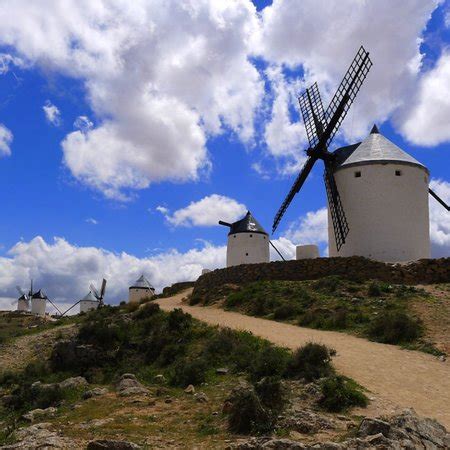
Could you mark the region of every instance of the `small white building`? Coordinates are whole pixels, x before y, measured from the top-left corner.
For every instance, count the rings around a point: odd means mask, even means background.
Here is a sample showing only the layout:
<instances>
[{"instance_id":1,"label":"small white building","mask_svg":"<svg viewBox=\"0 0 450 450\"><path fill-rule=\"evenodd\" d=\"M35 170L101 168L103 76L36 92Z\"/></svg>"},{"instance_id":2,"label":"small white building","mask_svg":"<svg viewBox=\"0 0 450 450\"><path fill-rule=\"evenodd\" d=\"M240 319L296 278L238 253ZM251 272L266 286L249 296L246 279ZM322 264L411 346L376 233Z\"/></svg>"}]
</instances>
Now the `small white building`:
<instances>
[{"instance_id":1,"label":"small white building","mask_svg":"<svg viewBox=\"0 0 450 450\"><path fill-rule=\"evenodd\" d=\"M219 220L219 224L229 227L227 250L227 267L245 264L266 263L270 261L269 240L269 235L262 227L249 211L248 211L244 218L231 224Z\"/></svg>"},{"instance_id":2,"label":"small white building","mask_svg":"<svg viewBox=\"0 0 450 450\"><path fill-rule=\"evenodd\" d=\"M143 299L148 299L154 297L155 293L155 289L143 274L133 285L129 287L129 303L138 302Z\"/></svg>"},{"instance_id":3,"label":"small white building","mask_svg":"<svg viewBox=\"0 0 450 450\"><path fill-rule=\"evenodd\" d=\"M20 296L17 301L17 311L29 311L30 305L29 298L24 294Z\"/></svg>"},{"instance_id":4,"label":"small white building","mask_svg":"<svg viewBox=\"0 0 450 450\"><path fill-rule=\"evenodd\" d=\"M330 212L328 222L329 256L351 256L356 255L386 262L405 262L430 257L429 214L428 198L429 180L429 173L428 169L381 134L375 125L369 136L360 143L344 147L336 151L337 160L334 174L349 227L349 232L344 245L337 252Z\"/></svg>"},{"instance_id":5,"label":"small white building","mask_svg":"<svg viewBox=\"0 0 450 450\"><path fill-rule=\"evenodd\" d=\"M46 295L41 291L43 290L39 290L33 294L31 298L31 313L41 316L45 316L46 308L46 304L48 299Z\"/></svg>"},{"instance_id":6,"label":"small white building","mask_svg":"<svg viewBox=\"0 0 450 450\"><path fill-rule=\"evenodd\" d=\"M94 296L90 290L89 292L84 298L80 300L79 305L80 303L80 313L85 312L91 311L92 310L96 310L99 306L100 302Z\"/></svg>"}]
</instances>

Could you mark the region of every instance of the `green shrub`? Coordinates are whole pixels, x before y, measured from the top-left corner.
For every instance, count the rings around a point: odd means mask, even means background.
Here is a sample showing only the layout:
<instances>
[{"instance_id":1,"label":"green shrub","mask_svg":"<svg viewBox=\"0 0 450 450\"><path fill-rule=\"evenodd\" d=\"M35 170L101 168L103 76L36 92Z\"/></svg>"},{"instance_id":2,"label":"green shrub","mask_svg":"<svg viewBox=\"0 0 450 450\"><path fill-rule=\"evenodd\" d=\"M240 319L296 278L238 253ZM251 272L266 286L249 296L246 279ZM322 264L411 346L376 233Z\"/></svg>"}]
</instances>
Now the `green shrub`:
<instances>
[{"instance_id":1,"label":"green shrub","mask_svg":"<svg viewBox=\"0 0 450 450\"><path fill-rule=\"evenodd\" d=\"M341 286L342 282L340 277L336 275L331 275L333 276L328 276L320 279L314 282L313 286L312 284L313 289L325 292L331 294L336 293L336 292L340 286Z\"/></svg>"},{"instance_id":2,"label":"green shrub","mask_svg":"<svg viewBox=\"0 0 450 450\"><path fill-rule=\"evenodd\" d=\"M151 317L160 312L160 308L158 304L156 303L148 302L141 307L137 310L134 316L137 320L142 320Z\"/></svg>"},{"instance_id":3,"label":"green shrub","mask_svg":"<svg viewBox=\"0 0 450 450\"><path fill-rule=\"evenodd\" d=\"M344 411L352 407L357 406L365 407L368 403L368 399L355 382L343 376L333 376L328 378L321 383L321 390L322 396L319 401L319 405L328 411L333 412L339 412Z\"/></svg>"},{"instance_id":4,"label":"green shrub","mask_svg":"<svg viewBox=\"0 0 450 450\"><path fill-rule=\"evenodd\" d=\"M181 308L177 308L170 312L167 320L169 332L175 332L179 333L188 331L192 325L192 316L188 314L183 312Z\"/></svg>"},{"instance_id":5,"label":"green shrub","mask_svg":"<svg viewBox=\"0 0 450 450\"><path fill-rule=\"evenodd\" d=\"M323 345L314 343L308 343L295 351L288 366L287 371L288 376L299 379L303 378L307 381L312 381L329 375L333 373L333 368L331 364L331 358L335 355L335 351Z\"/></svg>"},{"instance_id":6,"label":"green shrub","mask_svg":"<svg viewBox=\"0 0 450 450\"><path fill-rule=\"evenodd\" d=\"M206 377L206 373L208 368L206 361L200 358L193 359L195 360L184 359L178 360L173 369L173 373L170 380L172 385L176 386L185 387L191 384L194 385L198 385L205 381Z\"/></svg>"},{"instance_id":7,"label":"green shrub","mask_svg":"<svg viewBox=\"0 0 450 450\"><path fill-rule=\"evenodd\" d=\"M231 432L243 434L261 434L270 432L273 428L275 423L274 418L269 409L264 407L261 401L253 389L242 389L235 393L231 402L231 406L228 418L228 426Z\"/></svg>"},{"instance_id":8,"label":"green shrub","mask_svg":"<svg viewBox=\"0 0 450 450\"><path fill-rule=\"evenodd\" d=\"M379 342L391 344L407 343L415 340L421 336L423 329L421 322L408 316L408 315L402 312L394 311L382 315L378 317L369 324L367 332L368 336L372 339Z\"/></svg>"},{"instance_id":9,"label":"green shrub","mask_svg":"<svg viewBox=\"0 0 450 450\"><path fill-rule=\"evenodd\" d=\"M274 319L277 320L282 320L289 319L295 316L299 313L299 308L294 305L290 303L286 303L274 309Z\"/></svg>"},{"instance_id":10,"label":"green shrub","mask_svg":"<svg viewBox=\"0 0 450 450\"><path fill-rule=\"evenodd\" d=\"M255 384L255 390L262 404L274 412L279 413L286 407L287 399L286 390L279 377L266 377Z\"/></svg>"},{"instance_id":11,"label":"green shrub","mask_svg":"<svg viewBox=\"0 0 450 450\"><path fill-rule=\"evenodd\" d=\"M291 358L291 356L288 350L270 345L267 345L262 351L252 354L253 362L250 368L250 376L253 381L257 381L265 377L280 377L285 373Z\"/></svg>"}]
</instances>

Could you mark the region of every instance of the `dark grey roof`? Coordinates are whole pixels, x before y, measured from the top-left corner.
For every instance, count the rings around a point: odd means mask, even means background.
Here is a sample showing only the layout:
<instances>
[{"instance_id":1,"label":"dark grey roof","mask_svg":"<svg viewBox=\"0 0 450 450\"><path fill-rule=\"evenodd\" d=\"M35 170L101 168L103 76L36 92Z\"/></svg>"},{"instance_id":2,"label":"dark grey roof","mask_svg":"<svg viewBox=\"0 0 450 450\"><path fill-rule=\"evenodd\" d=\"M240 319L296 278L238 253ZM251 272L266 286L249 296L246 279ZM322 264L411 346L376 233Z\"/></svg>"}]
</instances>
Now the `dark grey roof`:
<instances>
[{"instance_id":1,"label":"dark grey roof","mask_svg":"<svg viewBox=\"0 0 450 450\"><path fill-rule=\"evenodd\" d=\"M19 300L23 300L28 301L28 299L26 295L27 294L23 294L17 299Z\"/></svg>"},{"instance_id":2,"label":"dark grey roof","mask_svg":"<svg viewBox=\"0 0 450 450\"><path fill-rule=\"evenodd\" d=\"M230 225L230 230L229 234L246 233L258 233L268 235L268 234L254 217L249 210L244 218Z\"/></svg>"},{"instance_id":3,"label":"dark grey roof","mask_svg":"<svg viewBox=\"0 0 450 450\"><path fill-rule=\"evenodd\" d=\"M416 165L427 170L426 167L396 145L380 133L379 134L378 128L374 125L370 134L366 139L359 143L340 148L335 151L337 168L355 165L360 165L379 162L394 162L404 164Z\"/></svg>"},{"instance_id":4,"label":"dark grey roof","mask_svg":"<svg viewBox=\"0 0 450 450\"><path fill-rule=\"evenodd\" d=\"M32 295L32 299L47 299L47 296L40 290L36 292Z\"/></svg>"},{"instance_id":5,"label":"dark grey roof","mask_svg":"<svg viewBox=\"0 0 450 450\"><path fill-rule=\"evenodd\" d=\"M140 275L142 276L129 288L136 288L149 289L154 290L154 289L150 282L146 279L144 275Z\"/></svg>"},{"instance_id":6,"label":"dark grey roof","mask_svg":"<svg viewBox=\"0 0 450 450\"><path fill-rule=\"evenodd\" d=\"M90 290L89 292L86 296L81 299L81 301L87 301L98 302L98 301L92 293Z\"/></svg>"}]
</instances>

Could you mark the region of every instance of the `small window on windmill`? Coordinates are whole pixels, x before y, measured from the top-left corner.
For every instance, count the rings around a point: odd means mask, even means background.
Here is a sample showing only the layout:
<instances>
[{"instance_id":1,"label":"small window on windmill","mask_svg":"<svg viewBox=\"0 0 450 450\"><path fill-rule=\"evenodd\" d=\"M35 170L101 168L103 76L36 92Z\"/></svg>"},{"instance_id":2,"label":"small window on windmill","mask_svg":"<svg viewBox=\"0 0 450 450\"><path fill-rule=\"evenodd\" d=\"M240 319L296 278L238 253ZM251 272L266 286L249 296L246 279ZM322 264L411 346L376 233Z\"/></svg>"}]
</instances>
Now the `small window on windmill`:
<instances>
[{"instance_id":1,"label":"small window on windmill","mask_svg":"<svg viewBox=\"0 0 450 450\"><path fill-rule=\"evenodd\" d=\"M246 257L247 256L250 254L246 253Z\"/></svg>"},{"instance_id":2,"label":"small window on windmill","mask_svg":"<svg viewBox=\"0 0 450 450\"><path fill-rule=\"evenodd\" d=\"M395 176L401 176L402 175L402 171L400 170L395 170Z\"/></svg>"},{"instance_id":3,"label":"small window on windmill","mask_svg":"<svg viewBox=\"0 0 450 450\"><path fill-rule=\"evenodd\" d=\"M355 171L354 175L356 179L357 178L361 177L361 171Z\"/></svg>"},{"instance_id":4,"label":"small window on windmill","mask_svg":"<svg viewBox=\"0 0 450 450\"><path fill-rule=\"evenodd\" d=\"M250 234L250 238L252 238L252 236L254 235Z\"/></svg>"}]
</instances>

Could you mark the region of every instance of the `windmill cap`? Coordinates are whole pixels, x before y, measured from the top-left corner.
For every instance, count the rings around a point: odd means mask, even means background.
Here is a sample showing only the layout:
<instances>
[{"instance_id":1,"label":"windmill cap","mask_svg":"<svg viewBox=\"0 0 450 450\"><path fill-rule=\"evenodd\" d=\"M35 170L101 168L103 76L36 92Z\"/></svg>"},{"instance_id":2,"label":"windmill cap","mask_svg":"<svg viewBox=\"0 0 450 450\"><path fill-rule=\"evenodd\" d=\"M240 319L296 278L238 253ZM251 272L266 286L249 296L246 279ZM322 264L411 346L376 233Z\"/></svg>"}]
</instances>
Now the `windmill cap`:
<instances>
[{"instance_id":1,"label":"windmill cap","mask_svg":"<svg viewBox=\"0 0 450 450\"><path fill-rule=\"evenodd\" d=\"M154 290L153 286L151 284L143 274L134 282L135 283L128 288L130 289L134 288L149 289Z\"/></svg>"},{"instance_id":2,"label":"windmill cap","mask_svg":"<svg viewBox=\"0 0 450 450\"><path fill-rule=\"evenodd\" d=\"M233 234L244 233L254 233L268 235L268 234L251 213L249 210L246 214L241 220L235 222L230 225L230 230L229 235Z\"/></svg>"},{"instance_id":3,"label":"windmill cap","mask_svg":"<svg viewBox=\"0 0 450 450\"><path fill-rule=\"evenodd\" d=\"M32 299L47 299L47 296L41 291L43 290L40 290L36 292L32 295Z\"/></svg>"},{"instance_id":4,"label":"windmill cap","mask_svg":"<svg viewBox=\"0 0 450 450\"><path fill-rule=\"evenodd\" d=\"M86 301L99 302L90 290L89 292L86 296L81 299L81 301Z\"/></svg>"},{"instance_id":5,"label":"windmill cap","mask_svg":"<svg viewBox=\"0 0 450 450\"><path fill-rule=\"evenodd\" d=\"M412 165L420 167L428 172L427 168L413 157L392 142L379 132L378 127L374 125L371 132L362 142L337 149L334 153L336 156L336 169L344 168L352 166L391 162L394 163Z\"/></svg>"}]
</instances>

